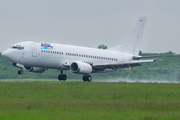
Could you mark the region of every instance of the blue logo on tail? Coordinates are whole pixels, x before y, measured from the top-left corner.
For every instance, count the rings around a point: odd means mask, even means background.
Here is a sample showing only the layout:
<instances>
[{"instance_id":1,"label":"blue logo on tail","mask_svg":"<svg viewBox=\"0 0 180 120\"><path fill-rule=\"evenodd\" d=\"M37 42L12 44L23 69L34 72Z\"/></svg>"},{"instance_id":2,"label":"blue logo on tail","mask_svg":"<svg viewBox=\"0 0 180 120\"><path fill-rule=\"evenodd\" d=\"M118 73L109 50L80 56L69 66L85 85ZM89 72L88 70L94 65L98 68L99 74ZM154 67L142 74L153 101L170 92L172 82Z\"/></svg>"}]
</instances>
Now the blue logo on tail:
<instances>
[{"instance_id":1,"label":"blue logo on tail","mask_svg":"<svg viewBox=\"0 0 180 120\"><path fill-rule=\"evenodd\" d=\"M53 48L54 47L49 44L43 43L41 43L41 47L43 48L40 49L51 49L52 51Z\"/></svg>"}]
</instances>

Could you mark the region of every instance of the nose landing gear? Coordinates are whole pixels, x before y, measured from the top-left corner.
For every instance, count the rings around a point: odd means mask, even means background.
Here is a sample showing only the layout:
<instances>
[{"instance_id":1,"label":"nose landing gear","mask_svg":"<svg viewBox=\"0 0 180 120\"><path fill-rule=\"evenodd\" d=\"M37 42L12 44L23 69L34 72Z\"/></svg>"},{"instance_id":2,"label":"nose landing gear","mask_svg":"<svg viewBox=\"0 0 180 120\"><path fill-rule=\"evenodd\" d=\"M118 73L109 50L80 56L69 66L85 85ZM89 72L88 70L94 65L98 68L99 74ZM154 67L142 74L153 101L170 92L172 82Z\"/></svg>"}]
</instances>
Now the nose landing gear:
<instances>
[{"instance_id":1,"label":"nose landing gear","mask_svg":"<svg viewBox=\"0 0 180 120\"><path fill-rule=\"evenodd\" d=\"M61 69L61 73L62 74L58 75L58 78L61 82L61 80L66 81L67 79L67 77L64 73L63 75L63 71Z\"/></svg>"},{"instance_id":2,"label":"nose landing gear","mask_svg":"<svg viewBox=\"0 0 180 120\"><path fill-rule=\"evenodd\" d=\"M24 73L23 70L18 70L18 74L21 75Z\"/></svg>"}]
</instances>

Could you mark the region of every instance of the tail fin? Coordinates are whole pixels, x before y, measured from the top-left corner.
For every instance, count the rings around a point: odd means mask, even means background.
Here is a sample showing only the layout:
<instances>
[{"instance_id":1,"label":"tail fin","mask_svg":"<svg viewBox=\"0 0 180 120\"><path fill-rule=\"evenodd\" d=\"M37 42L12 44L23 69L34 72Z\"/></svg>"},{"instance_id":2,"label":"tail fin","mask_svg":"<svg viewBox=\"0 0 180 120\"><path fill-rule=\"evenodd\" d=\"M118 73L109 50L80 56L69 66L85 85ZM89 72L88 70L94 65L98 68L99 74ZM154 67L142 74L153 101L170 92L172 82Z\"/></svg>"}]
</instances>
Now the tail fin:
<instances>
[{"instance_id":1,"label":"tail fin","mask_svg":"<svg viewBox=\"0 0 180 120\"><path fill-rule=\"evenodd\" d=\"M123 44L109 49L110 50L118 51L130 54L137 55L139 54L140 47L142 39L143 33L145 26L145 22L146 24L147 17L141 17L137 22L134 28L131 33L127 39Z\"/></svg>"}]
</instances>

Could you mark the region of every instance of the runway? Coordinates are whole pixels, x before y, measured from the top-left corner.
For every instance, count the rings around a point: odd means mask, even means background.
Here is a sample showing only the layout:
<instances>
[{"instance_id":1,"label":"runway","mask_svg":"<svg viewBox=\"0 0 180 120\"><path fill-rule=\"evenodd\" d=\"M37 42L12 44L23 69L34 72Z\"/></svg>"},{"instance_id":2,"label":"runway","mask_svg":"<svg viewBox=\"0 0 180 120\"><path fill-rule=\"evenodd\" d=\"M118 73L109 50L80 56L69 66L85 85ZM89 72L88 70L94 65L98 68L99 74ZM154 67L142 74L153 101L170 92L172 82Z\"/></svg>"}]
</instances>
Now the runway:
<instances>
[{"instance_id":1,"label":"runway","mask_svg":"<svg viewBox=\"0 0 180 120\"><path fill-rule=\"evenodd\" d=\"M85 82L88 83L174 83L179 84L180 82L180 81L176 80L133 80L127 79L117 78L119 79L115 79L101 80L93 80L90 82ZM70 83L75 82L75 83L79 82L83 82L83 80L71 80L61 81L54 79L1 79L0 82L17 82L22 83L29 82L48 83Z\"/></svg>"}]
</instances>

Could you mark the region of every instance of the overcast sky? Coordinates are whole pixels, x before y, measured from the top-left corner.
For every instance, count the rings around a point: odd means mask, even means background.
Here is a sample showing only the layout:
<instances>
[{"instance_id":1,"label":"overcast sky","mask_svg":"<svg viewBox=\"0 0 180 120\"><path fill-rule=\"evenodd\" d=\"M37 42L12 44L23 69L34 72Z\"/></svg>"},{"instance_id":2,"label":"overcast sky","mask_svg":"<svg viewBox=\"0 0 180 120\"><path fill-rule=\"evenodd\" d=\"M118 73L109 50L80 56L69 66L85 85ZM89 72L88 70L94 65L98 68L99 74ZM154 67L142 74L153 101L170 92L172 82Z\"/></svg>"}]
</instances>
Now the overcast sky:
<instances>
[{"instance_id":1,"label":"overcast sky","mask_svg":"<svg viewBox=\"0 0 180 120\"><path fill-rule=\"evenodd\" d=\"M171 51L180 54L180 0L0 0L0 52L2 52L13 44L19 42L25 41L44 42L61 43L81 46L85 46L96 47L101 44L106 44L109 48L123 43L123 42L128 36L139 18L139 17L143 16L148 17L144 33L143 40L141 47L142 52L151 53L157 53Z\"/></svg>"}]
</instances>

